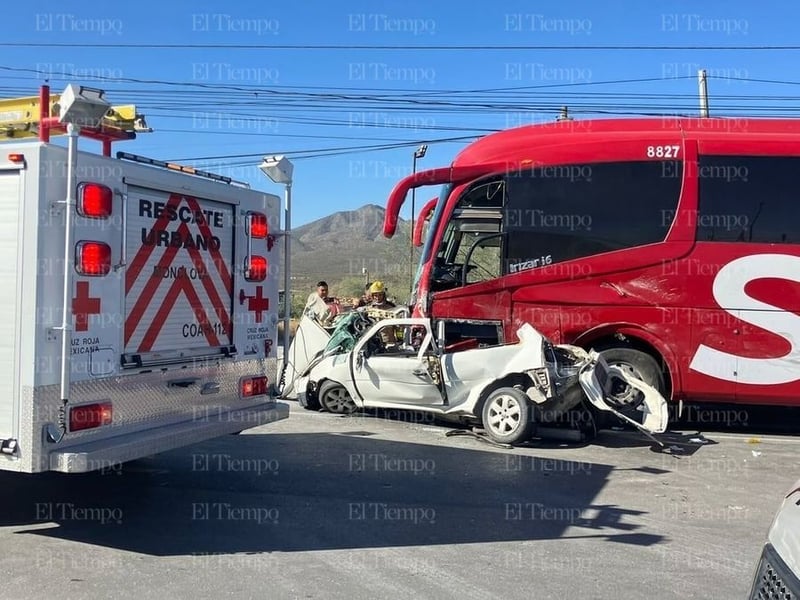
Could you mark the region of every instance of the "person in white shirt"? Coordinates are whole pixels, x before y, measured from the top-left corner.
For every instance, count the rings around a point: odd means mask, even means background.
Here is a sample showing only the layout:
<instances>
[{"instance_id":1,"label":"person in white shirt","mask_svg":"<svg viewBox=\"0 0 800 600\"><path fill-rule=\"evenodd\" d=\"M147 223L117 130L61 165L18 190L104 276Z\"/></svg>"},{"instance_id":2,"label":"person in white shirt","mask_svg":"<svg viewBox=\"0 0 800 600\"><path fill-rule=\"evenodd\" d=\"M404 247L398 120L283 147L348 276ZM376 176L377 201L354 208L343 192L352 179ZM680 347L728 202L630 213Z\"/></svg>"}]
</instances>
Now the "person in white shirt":
<instances>
[{"instance_id":1,"label":"person in white shirt","mask_svg":"<svg viewBox=\"0 0 800 600\"><path fill-rule=\"evenodd\" d=\"M330 320L339 313L339 304L337 299L328 295L329 291L327 282L320 280L317 284L317 289L309 295L304 310L304 312L312 315L322 322Z\"/></svg>"}]
</instances>

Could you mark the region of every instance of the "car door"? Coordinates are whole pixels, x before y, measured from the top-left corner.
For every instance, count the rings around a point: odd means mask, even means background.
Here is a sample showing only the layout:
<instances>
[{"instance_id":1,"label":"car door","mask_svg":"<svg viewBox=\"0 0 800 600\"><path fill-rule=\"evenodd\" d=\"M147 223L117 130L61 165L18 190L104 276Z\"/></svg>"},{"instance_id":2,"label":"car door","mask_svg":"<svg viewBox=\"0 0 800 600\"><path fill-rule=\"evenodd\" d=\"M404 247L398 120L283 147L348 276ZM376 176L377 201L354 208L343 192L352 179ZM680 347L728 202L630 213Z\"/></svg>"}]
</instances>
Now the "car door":
<instances>
[{"instance_id":1,"label":"car door","mask_svg":"<svg viewBox=\"0 0 800 600\"><path fill-rule=\"evenodd\" d=\"M439 359L435 350L431 328L427 319L387 319L380 322L359 340L351 355L351 370L356 390L363 400L365 406L381 407L440 406L444 404L438 373ZM393 341L387 347L387 339Z\"/></svg>"}]
</instances>

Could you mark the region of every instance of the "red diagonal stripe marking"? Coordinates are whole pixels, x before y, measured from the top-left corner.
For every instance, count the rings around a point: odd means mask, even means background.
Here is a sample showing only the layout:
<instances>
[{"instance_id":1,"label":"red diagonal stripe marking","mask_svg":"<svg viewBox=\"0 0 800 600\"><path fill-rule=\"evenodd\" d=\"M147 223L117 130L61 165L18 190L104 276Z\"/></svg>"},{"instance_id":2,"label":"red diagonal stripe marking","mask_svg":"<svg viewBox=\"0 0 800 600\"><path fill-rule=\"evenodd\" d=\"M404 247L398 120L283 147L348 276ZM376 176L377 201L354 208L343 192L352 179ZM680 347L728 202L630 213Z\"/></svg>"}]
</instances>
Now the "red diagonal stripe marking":
<instances>
[{"instance_id":1,"label":"red diagonal stripe marking","mask_svg":"<svg viewBox=\"0 0 800 600\"><path fill-rule=\"evenodd\" d=\"M185 280L184 291L196 317L201 326L207 326L204 331L205 336L210 345L215 347L221 345L208 319L208 316L196 291L192 285L190 280Z\"/></svg>"},{"instance_id":2,"label":"red diagonal stripe marking","mask_svg":"<svg viewBox=\"0 0 800 600\"><path fill-rule=\"evenodd\" d=\"M133 308L126 319L125 324L125 345L127 345L136 330L143 315L153 298L160 284L164 281L163 277L151 277L148 280L140 294ZM178 247L168 246L157 265L159 271L169 267L178 251ZM186 224L181 224L184 229Z\"/></svg>"},{"instance_id":3,"label":"red diagonal stripe marking","mask_svg":"<svg viewBox=\"0 0 800 600\"><path fill-rule=\"evenodd\" d=\"M225 286L228 295L231 296L233 292L232 283L232 279L227 267L225 260L218 249L208 249L211 255L214 263ZM214 237L212 232L205 218L203 223L197 223L201 233L204 237L209 238ZM186 196L185 199L192 211L197 212L201 211L198 201L193 197ZM229 224L225 226L233 228L233 225Z\"/></svg>"},{"instance_id":4,"label":"red diagonal stripe marking","mask_svg":"<svg viewBox=\"0 0 800 600\"><path fill-rule=\"evenodd\" d=\"M154 250L157 245L143 245L137 252L127 269L126 274L126 282L125 293L128 293L135 283L141 270ZM152 234L156 230L164 229L169 220L167 211L167 207L177 207L180 203L182 197L178 194L171 194L160 217L158 217L148 235Z\"/></svg>"},{"instance_id":5,"label":"red diagonal stripe marking","mask_svg":"<svg viewBox=\"0 0 800 600\"><path fill-rule=\"evenodd\" d=\"M219 346L219 342L208 320L201 302L189 279L176 279L168 291L161 306L138 348L138 352L147 352L151 350L161 330L181 291L185 294L198 322L203 329L204 335L211 346Z\"/></svg>"},{"instance_id":6,"label":"red diagonal stripe marking","mask_svg":"<svg viewBox=\"0 0 800 600\"><path fill-rule=\"evenodd\" d=\"M141 292L137 301L125 322L125 346L129 343L158 288L164 278L151 276ZM227 333L230 334L230 317L209 275L201 280L215 311ZM181 247L168 246L156 267L161 271L170 266ZM208 268L203 261L202 256L197 248L186 248L196 268L208 272ZM190 235L187 223L181 223L176 231L184 238ZM169 312L163 313L163 304L157 314L162 315L165 319Z\"/></svg>"},{"instance_id":7,"label":"red diagonal stripe marking","mask_svg":"<svg viewBox=\"0 0 800 600\"><path fill-rule=\"evenodd\" d=\"M125 322L125 345L129 343L163 278L156 278L151 275ZM201 281L216 313L227 333L230 334L230 316L210 277L203 277ZM126 294L130 291L155 248L156 244L142 247L136 254L126 274ZM210 256L230 297L232 293L232 279L226 263L219 250L209 249ZM187 204L195 214L202 211L196 198L171 194L166 205L177 209L183 199ZM169 268L180 249L169 245L157 265L158 270ZM198 249L190 248L187 250L195 267L208 273L209 269ZM150 235L164 228L169 222L166 207L151 229ZM202 235L207 238L214 237L207 222L196 223ZM182 237L188 237L190 233L186 223L181 223L176 230ZM168 309L165 313L163 304L157 313L164 318L170 313ZM193 288L191 293L198 297Z\"/></svg>"},{"instance_id":8,"label":"red diagonal stripe marking","mask_svg":"<svg viewBox=\"0 0 800 600\"><path fill-rule=\"evenodd\" d=\"M227 310L212 280L207 267L203 261L202 256L197 248L188 249L188 251L193 263L200 273L201 270L207 273L205 277L199 278L208 295L212 305L226 332L230 333L230 318Z\"/></svg>"},{"instance_id":9,"label":"red diagonal stripe marking","mask_svg":"<svg viewBox=\"0 0 800 600\"><path fill-rule=\"evenodd\" d=\"M138 348L137 352L144 352L150 350L155 340L159 334L166 320L167 316L174 306L182 287L182 279L175 279L168 290L160 307L145 334Z\"/></svg>"}]
</instances>

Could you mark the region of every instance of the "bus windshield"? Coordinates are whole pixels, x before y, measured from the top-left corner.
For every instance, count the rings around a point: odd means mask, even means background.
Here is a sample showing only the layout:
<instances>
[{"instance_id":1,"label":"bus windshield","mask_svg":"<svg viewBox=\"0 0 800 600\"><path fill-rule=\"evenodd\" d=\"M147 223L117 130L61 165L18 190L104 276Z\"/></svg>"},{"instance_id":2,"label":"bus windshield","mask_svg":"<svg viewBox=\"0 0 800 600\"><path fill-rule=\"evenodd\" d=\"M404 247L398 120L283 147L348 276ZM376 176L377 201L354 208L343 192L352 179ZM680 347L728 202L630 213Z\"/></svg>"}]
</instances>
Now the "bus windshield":
<instances>
[{"instance_id":1,"label":"bus windshield","mask_svg":"<svg viewBox=\"0 0 800 600\"><path fill-rule=\"evenodd\" d=\"M434 291L443 290L500 276L502 240L501 232L502 213L505 191L505 184L496 178L475 182L462 196L454 210L445 223L444 214L451 185L443 189L433 215L418 271L415 286L419 285L423 265L434 259L429 290ZM444 230L439 246L434 248L435 231L443 226Z\"/></svg>"},{"instance_id":2,"label":"bus windshield","mask_svg":"<svg viewBox=\"0 0 800 600\"><path fill-rule=\"evenodd\" d=\"M442 217L446 203L452 189L452 184L445 184L441 189L439 197L429 223L428 232L422 251L420 262L415 279L415 287L418 282L421 267L429 260L433 250L433 243L434 233L438 228L439 223Z\"/></svg>"}]
</instances>

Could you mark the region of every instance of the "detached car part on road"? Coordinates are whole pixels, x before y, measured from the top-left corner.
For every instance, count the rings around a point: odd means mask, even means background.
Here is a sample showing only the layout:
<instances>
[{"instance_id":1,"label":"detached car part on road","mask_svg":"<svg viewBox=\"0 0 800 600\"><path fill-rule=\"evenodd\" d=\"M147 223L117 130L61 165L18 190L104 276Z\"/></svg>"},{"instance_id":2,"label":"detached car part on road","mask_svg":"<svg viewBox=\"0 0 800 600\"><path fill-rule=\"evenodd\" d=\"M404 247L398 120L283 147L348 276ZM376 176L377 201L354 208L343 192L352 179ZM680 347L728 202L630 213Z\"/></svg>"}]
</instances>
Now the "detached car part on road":
<instances>
[{"instance_id":1,"label":"detached car part on road","mask_svg":"<svg viewBox=\"0 0 800 600\"><path fill-rule=\"evenodd\" d=\"M481 426L493 441L514 445L542 432L548 424L586 423L587 401L597 410L611 413L648 434L666 431L668 416L666 401L657 390L618 368L608 365L597 352L588 352L576 346L553 344L527 323L518 328L518 343L480 347L476 340L461 340L446 346L444 339L444 325L425 318L373 318L368 311L359 310L340 316L331 332L306 315L301 321L288 354L281 397L296 399L306 408L346 414L364 408L406 409L433 413L446 420ZM611 389L621 384L629 386L638 399L621 406L614 403Z\"/></svg>"},{"instance_id":2,"label":"detached car part on road","mask_svg":"<svg viewBox=\"0 0 800 600\"><path fill-rule=\"evenodd\" d=\"M772 523L755 572L749 600L772 599L790 600L800 598L800 480L798 480L785 497Z\"/></svg>"}]
</instances>

